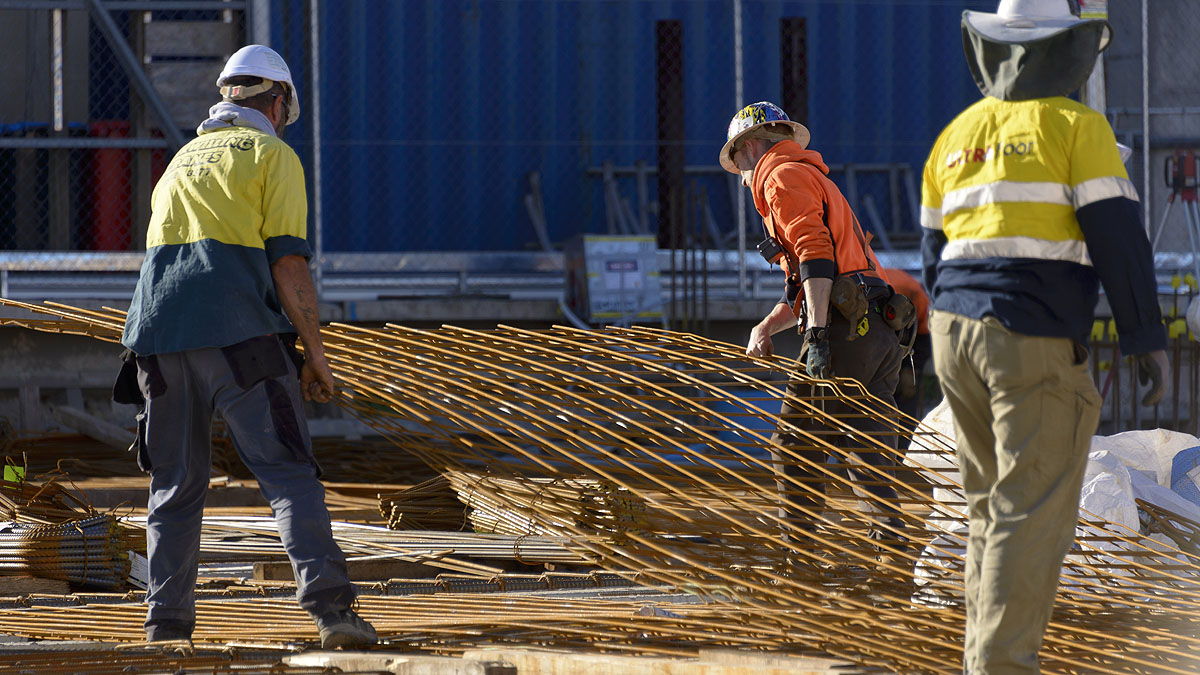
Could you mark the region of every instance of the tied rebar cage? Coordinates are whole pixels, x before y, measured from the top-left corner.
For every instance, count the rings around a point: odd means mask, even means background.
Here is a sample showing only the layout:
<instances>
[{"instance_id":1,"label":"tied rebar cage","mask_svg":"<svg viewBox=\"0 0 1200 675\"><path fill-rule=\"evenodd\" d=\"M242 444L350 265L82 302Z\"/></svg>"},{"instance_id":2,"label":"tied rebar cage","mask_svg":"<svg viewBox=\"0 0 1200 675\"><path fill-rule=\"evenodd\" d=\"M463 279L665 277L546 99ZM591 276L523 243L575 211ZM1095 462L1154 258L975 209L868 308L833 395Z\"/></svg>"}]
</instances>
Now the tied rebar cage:
<instances>
[{"instance_id":1,"label":"tied rebar cage","mask_svg":"<svg viewBox=\"0 0 1200 675\"><path fill-rule=\"evenodd\" d=\"M740 347L685 334L648 328L523 330L518 328L417 330L391 324L378 328L333 324L323 330L326 352L343 389L337 401L392 441L443 474L470 507L473 527L514 536L560 536L568 549L612 572L635 572L643 582L666 584L701 595L708 609L752 628L768 648L789 651L814 648L836 656L901 672L958 672L962 635L962 581L966 512L961 486L951 468L954 441L903 416L848 381L810 381L786 358L747 359ZM1156 510L1157 525L1141 534L1084 513L1063 570L1058 601L1043 647L1042 666L1047 673L1195 672L1200 590L1192 523ZM117 311L22 305L52 318L4 322L116 340L124 318ZM789 378L817 385L818 396L797 399L787 388ZM781 423L775 412L784 398L801 414ZM774 432L786 431L800 439L794 448L778 443ZM880 467L868 460L871 454L888 456L897 466ZM894 489L895 498L865 488L883 485ZM867 416L879 431L857 432ZM829 455L827 463L810 459L815 450ZM825 412L833 399L841 404L837 414ZM909 453L892 450L894 436Z\"/></svg>"}]
</instances>

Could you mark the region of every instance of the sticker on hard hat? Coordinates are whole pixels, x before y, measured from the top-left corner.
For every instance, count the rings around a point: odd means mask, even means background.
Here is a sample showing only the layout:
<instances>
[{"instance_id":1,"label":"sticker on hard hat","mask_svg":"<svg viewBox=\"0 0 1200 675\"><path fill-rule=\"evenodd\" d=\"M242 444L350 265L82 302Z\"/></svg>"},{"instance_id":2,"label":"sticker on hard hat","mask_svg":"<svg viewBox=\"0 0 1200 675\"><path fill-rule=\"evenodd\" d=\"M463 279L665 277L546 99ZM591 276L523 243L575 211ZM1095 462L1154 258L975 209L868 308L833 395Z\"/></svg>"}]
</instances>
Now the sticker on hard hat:
<instances>
[{"instance_id":1,"label":"sticker on hard hat","mask_svg":"<svg viewBox=\"0 0 1200 675\"><path fill-rule=\"evenodd\" d=\"M762 123L767 121L764 107L745 107L739 114L739 119L748 120L752 124Z\"/></svg>"}]
</instances>

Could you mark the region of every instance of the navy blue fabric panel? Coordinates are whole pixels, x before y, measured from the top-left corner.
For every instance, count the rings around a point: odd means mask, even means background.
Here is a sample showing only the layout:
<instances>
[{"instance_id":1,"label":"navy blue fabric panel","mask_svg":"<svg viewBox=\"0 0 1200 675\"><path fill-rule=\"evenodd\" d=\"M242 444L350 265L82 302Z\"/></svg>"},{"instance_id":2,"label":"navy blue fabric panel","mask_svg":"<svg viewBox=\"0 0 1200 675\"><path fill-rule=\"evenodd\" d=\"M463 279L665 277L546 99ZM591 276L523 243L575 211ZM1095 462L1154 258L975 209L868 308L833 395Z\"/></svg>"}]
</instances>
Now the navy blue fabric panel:
<instances>
[{"instance_id":1,"label":"navy blue fabric panel","mask_svg":"<svg viewBox=\"0 0 1200 675\"><path fill-rule=\"evenodd\" d=\"M923 285L932 301L936 293L935 287L937 278L937 266L940 259L942 250L947 242L947 238L943 231L923 228L923 235L921 243L922 265L922 279Z\"/></svg>"},{"instance_id":2,"label":"navy blue fabric panel","mask_svg":"<svg viewBox=\"0 0 1200 675\"><path fill-rule=\"evenodd\" d=\"M1142 225L1139 203L1128 198L1118 197L1092 203L1077 210L1077 219L1083 232L1094 267L1099 276L1116 323L1121 352L1128 356L1166 348L1166 333L1158 300L1151 247Z\"/></svg>"},{"instance_id":3,"label":"navy blue fabric panel","mask_svg":"<svg viewBox=\"0 0 1200 675\"><path fill-rule=\"evenodd\" d=\"M188 244L156 246L148 250L129 310L122 342L127 347L142 356L210 347L223 347L257 336L294 331L278 301L265 250L222 243L210 239Z\"/></svg>"},{"instance_id":4,"label":"navy blue fabric panel","mask_svg":"<svg viewBox=\"0 0 1200 675\"><path fill-rule=\"evenodd\" d=\"M290 255L298 255L303 257L307 260L311 260L312 252L306 240L301 238L288 235L282 235L269 238L264 242L268 263L273 263L283 257Z\"/></svg>"},{"instance_id":5,"label":"navy blue fabric panel","mask_svg":"<svg viewBox=\"0 0 1200 675\"><path fill-rule=\"evenodd\" d=\"M1012 331L1033 336L1072 338L1086 345L1089 340L1099 288L1099 279L1092 267L1068 262L1018 258L989 258L966 260L943 260L938 264L932 308L978 319L991 315Z\"/></svg>"},{"instance_id":6,"label":"navy blue fabric panel","mask_svg":"<svg viewBox=\"0 0 1200 675\"><path fill-rule=\"evenodd\" d=\"M835 261L826 259L813 259L799 264L799 273L801 282L811 277L834 279L837 273L837 267Z\"/></svg>"}]
</instances>

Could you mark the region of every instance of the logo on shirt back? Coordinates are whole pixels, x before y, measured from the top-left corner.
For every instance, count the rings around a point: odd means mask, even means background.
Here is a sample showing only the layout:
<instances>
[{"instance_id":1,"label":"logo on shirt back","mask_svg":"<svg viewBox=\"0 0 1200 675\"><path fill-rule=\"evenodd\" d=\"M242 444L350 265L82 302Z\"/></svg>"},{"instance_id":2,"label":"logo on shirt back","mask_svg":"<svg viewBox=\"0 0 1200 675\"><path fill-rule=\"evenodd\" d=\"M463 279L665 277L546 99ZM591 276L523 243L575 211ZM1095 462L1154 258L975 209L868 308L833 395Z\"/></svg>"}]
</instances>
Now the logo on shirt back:
<instances>
[{"instance_id":1,"label":"logo on shirt back","mask_svg":"<svg viewBox=\"0 0 1200 675\"><path fill-rule=\"evenodd\" d=\"M1007 142L1001 142L987 146L955 150L948 153L945 164L946 168L964 167L969 164L990 162L999 157L1025 156L1034 154L1034 141Z\"/></svg>"}]
</instances>

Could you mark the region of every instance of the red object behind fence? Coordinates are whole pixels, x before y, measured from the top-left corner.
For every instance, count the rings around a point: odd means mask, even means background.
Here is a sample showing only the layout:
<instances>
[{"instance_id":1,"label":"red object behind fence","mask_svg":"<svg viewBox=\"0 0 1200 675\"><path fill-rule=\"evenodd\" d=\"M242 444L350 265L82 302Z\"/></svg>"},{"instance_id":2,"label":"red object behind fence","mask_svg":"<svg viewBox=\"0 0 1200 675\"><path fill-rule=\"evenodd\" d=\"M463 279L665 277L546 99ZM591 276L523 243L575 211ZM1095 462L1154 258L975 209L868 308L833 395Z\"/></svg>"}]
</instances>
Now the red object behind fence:
<instances>
[{"instance_id":1,"label":"red object behind fence","mask_svg":"<svg viewBox=\"0 0 1200 675\"><path fill-rule=\"evenodd\" d=\"M91 185L92 189L90 250L127 250L131 247L133 227L133 201L132 150L125 148L98 148L93 151ZM89 135L94 137L129 138L131 123L124 120L100 120L89 124ZM164 150L156 149L151 151L151 183L155 184L165 169L166 155ZM161 133L155 130L152 136L161 137ZM141 198L149 201L149 194L145 194Z\"/></svg>"}]
</instances>

